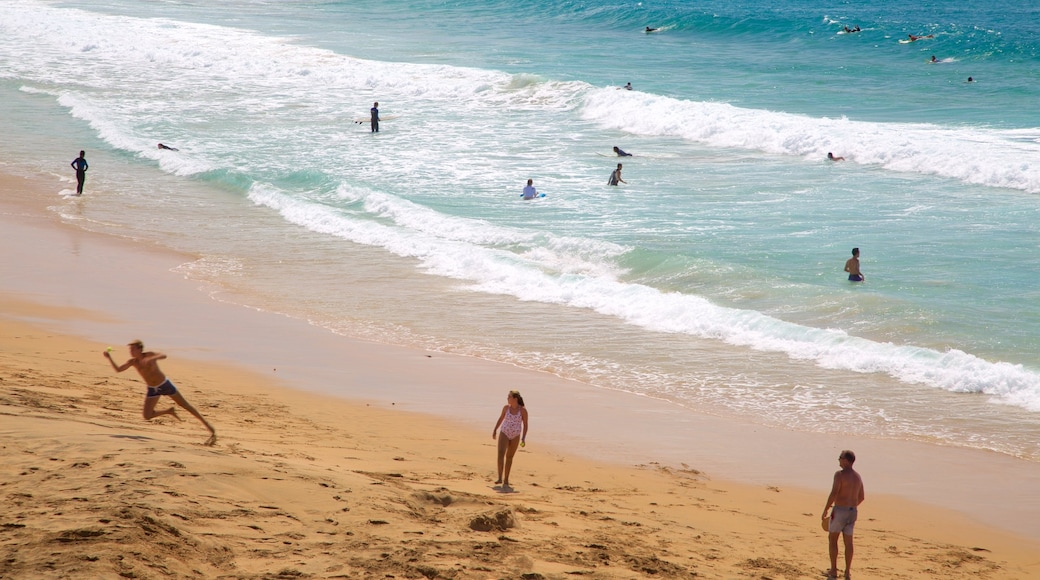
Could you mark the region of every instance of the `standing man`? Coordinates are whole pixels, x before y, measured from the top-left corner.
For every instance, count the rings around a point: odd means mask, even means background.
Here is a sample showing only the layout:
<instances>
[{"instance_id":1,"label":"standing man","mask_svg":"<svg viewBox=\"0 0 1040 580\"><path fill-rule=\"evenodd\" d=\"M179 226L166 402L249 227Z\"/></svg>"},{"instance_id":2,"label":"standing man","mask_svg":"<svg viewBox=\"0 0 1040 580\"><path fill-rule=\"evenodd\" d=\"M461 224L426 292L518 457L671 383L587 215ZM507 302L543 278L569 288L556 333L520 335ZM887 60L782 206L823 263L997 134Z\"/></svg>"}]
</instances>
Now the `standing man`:
<instances>
[{"instance_id":1,"label":"standing man","mask_svg":"<svg viewBox=\"0 0 1040 580\"><path fill-rule=\"evenodd\" d=\"M128 344L131 359L121 365L116 365L108 349L103 353L116 372L122 372L131 367L135 368L147 385L147 390L143 411L143 415L146 420L168 414L180 420L172 406L168 409L157 411L155 409L160 397L164 395L168 396L203 423L211 434L205 445L213 445L216 441L216 431L197 410L187 402L172 383L159 368L157 361L167 359L166 355L158 352L144 352L142 341L136 340Z\"/></svg>"},{"instance_id":2,"label":"standing man","mask_svg":"<svg viewBox=\"0 0 1040 580\"><path fill-rule=\"evenodd\" d=\"M375 102L373 106L370 110L371 117L370 118L371 132L379 132L379 111L378 109L379 103Z\"/></svg>"},{"instance_id":3,"label":"standing man","mask_svg":"<svg viewBox=\"0 0 1040 580\"><path fill-rule=\"evenodd\" d=\"M73 160L70 165L75 169L77 181L77 191L76 195L82 195L85 179L85 174L88 168L88 164L85 158L85 152L81 150L79 154L79 157Z\"/></svg>"},{"instance_id":4,"label":"standing man","mask_svg":"<svg viewBox=\"0 0 1040 580\"><path fill-rule=\"evenodd\" d=\"M861 273L859 259L860 251L858 247L852 249L852 258L848 259L845 264L844 271L849 273L848 280L852 282L863 282L865 279L864 275Z\"/></svg>"},{"instance_id":5,"label":"standing man","mask_svg":"<svg viewBox=\"0 0 1040 580\"><path fill-rule=\"evenodd\" d=\"M617 186L619 182L628 184L621 177L622 168L622 164L618 163L616 168L611 174L608 180L608 185L613 186Z\"/></svg>"},{"instance_id":6,"label":"standing man","mask_svg":"<svg viewBox=\"0 0 1040 580\"><path fill-rule=\"evenodd\" d=\"M831 568L827 574L827 578L837 578L838 535L842 535L844 542L846 566L844 576L846 580L851 579L850 570L853 557L853 530L858 514L858 507L864 500L864 487L861 477L852 467L856 458L853 451L843 450L839 457L840 470L834 474L832 489L823 510L822 519L827 520L828 511L833 505L828 526L829 551Z\"/></svg>"}]
</instances>

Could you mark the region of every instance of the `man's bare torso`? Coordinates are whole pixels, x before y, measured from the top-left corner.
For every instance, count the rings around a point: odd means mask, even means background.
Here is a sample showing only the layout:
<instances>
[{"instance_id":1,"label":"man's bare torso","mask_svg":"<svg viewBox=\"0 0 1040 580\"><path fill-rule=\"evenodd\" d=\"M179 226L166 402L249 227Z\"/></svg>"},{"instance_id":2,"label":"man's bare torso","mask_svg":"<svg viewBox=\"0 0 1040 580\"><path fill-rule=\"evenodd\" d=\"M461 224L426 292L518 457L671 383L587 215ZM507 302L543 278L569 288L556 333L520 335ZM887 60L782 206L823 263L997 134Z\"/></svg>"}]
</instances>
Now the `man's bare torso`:
<instances>
[{"instance_id":1,"label":"man's bare torso","mask_svg":"<svg viewBox=\"0 0 1040 580\"><path fill-rule=\"evenodd\" d=\"M156 387L162 384L167 378L159 368L157 361L165 357L160 353L151 352L141 353L140 358L135 358L132 363L134 367L139 373L142 378L149 387Z\"/></svg>"},{"instance_id":2,"label":"man's bare torso","mask_svg":"<svg viewBox=\"0 0 1040 580\"><path fill-rule=\"evenodd\" d=\"M837 492L834 499L834 505L844 507L855 507L859 505L861 500L863 484L860 475L850 467L849 469L838 471L835 475L835 482L837 486Z\"/></svg>"}]
</instances>

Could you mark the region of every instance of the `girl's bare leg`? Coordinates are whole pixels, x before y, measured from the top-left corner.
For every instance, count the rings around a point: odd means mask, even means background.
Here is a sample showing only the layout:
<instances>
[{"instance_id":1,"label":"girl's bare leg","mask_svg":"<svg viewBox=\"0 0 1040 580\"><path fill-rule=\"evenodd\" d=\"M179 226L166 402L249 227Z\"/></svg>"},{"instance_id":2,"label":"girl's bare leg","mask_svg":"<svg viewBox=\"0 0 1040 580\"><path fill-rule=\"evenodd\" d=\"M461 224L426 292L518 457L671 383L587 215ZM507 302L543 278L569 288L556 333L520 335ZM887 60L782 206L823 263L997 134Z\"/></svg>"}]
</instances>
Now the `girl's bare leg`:
<instances>
[{"instance_id":1,"label":"girl's bare leg","mask_svg":"<svg viewBox=\"0 0 1040 580\"><path fill-rule=\"evenodd\" d=\"M509 487L509 476L514 455L519 447L520 438L519 436L508 441L507 450L505 460L504 473L503 486ZM500 435L500 439L504 439L504 437ZM500 442L500 449L502 448L502 444Z\"/></svg>"},{"instance_id":2,"label":"girl's bare leg","mask_svg":"<svg viewBox=\"0 0 1040 580\"><path fill-rule=\"evenodd\" d=\"M495 484L501 484L503 480L503 474L505 457L508 444L508 439L500 433L497 433L497 440L498 445L497 452L497 456L498 478Z\"/></svg>"}]
</instances>

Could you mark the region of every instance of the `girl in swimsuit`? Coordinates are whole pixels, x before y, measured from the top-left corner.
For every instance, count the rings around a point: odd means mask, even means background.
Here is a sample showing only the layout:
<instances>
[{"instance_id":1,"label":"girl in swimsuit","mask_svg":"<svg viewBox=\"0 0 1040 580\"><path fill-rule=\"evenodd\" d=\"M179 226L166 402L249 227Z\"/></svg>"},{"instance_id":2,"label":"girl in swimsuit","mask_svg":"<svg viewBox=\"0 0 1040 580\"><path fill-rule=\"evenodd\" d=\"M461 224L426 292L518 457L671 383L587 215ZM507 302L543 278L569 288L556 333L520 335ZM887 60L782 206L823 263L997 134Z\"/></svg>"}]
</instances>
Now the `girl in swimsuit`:
<instances>
[{"instance_id":1,"label":"girl in swimsuit","mask_svg":"<svg viewBox=\"0 0 1040 580\"><path fill-rule=\"evenodd\" d=\"M507 394L507 404L503 407L502 412L493 430L493 439L498 439L498 451L497 455L498 477L496 484L502 484L502 488L509 488L509 476L513 458L519 446L525 445L526 434L528 429L528 413L524 405L522 397L518 391L514 390Z\"/></svg>"}]
</instances>

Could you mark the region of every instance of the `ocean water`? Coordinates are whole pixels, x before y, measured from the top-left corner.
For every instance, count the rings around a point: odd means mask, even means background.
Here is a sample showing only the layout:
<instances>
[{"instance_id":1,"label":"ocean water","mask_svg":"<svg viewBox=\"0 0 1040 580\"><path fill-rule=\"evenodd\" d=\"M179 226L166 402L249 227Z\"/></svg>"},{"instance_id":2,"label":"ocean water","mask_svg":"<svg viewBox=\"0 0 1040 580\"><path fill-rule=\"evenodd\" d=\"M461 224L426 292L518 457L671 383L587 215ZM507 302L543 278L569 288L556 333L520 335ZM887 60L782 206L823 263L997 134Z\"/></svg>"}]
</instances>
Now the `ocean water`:
<instances>
[{"instance_id":1,"label":"ocean water","mask_svg":"<svg viewBox=\"0 0 1040 580\"><path fill-rule=\"evenodd\" d=\"M808 431L858 434L988 449L1040 462L1040 211L1040 20L1032 2L920 2L905 7L873 2L827 8L812 2L617 2L358 0L96 1L5 0L0 9L0 168L54 181L52 210L77 227L193 253L183 275L222 287L219 298L308 320L335 333L497 360L716 414ZM91 166L84 197L74 197L69 163L84 148ZM861 248L866 284L850 284L841 270L853 247ZM375 100L386 120L377 135L363 122ZM525 203L518 194L529 177L547 197ZM606 177L620 160L626 184L609 188ZM616 159L613 145L635 154ZM908 34L933 36L907 43Z\"/></svg>"}]
</instances>

